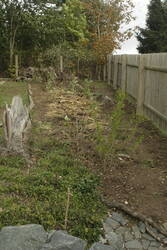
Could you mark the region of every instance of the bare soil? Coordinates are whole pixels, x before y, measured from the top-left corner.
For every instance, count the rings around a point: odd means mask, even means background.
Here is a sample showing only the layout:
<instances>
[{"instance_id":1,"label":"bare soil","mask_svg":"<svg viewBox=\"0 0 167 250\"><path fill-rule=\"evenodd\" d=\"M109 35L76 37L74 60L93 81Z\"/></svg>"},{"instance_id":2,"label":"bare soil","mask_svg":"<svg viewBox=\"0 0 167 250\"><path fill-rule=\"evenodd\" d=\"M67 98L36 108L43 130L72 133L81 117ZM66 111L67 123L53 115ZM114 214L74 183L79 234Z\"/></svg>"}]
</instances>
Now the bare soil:
<instances>
[{"instance_id":1,"label":"bare soil","mask_svg":"<svg viewBox=\"0 0 167 250\"><path fill-rule=\"evenodd\" d=\"M114 93L111 89L104 85L92 85L92 92L99 93L103 96L106 95L112 98L112 102L108 104L101 103L101 100L95 102L81 94L74 93L61 86L50 92L44 90L41 84L32 84L33 98L36 104L35 109L34 122L41 121L45 124L51 124L51 129L49 129L47 135L40 136L51 136L64 142L69 144L74 155L96 174L100 176L102 185L99 187L106 199L113 201L118 201L126 205L142 214L152 218L155 222L162 223L167 222L167 137L161 134L148 120L141 123L138 128L138 133L143 134L144 138L142 142L138 147L136 151L131 153L128 152L128 156L116 157L113 161L109 161L106 166L99 156L96 149L95 134L96 124L92 109L92 105L96 103L98 109L96 119L103 124L107 132L108 114L113 108L115 104ZM128 121L129 117L134 111L133 105L127 103L125 109Z\"/></svg>"}]
</instances>

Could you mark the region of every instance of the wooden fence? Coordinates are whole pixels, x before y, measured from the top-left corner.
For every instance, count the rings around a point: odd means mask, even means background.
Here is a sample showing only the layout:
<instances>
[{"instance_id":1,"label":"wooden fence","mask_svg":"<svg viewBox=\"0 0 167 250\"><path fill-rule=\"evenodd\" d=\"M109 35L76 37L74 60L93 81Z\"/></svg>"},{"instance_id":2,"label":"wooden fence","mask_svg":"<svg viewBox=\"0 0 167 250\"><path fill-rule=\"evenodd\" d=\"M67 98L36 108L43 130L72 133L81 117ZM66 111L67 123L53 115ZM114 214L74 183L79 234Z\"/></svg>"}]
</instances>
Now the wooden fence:
<instances>
[{"instance_id":1,"label":"wooden fence","mask_svg":"<svg viewBox=\"0 0 167 250\"><path fill-rule=\"evenodd\" d=\"M108 84L113 86L114 89L121 88L125 92L129 94L136 102L137 106L137 114L143 115L153 121L154 124L167 133L167 53L161 53L159 54L154 54L132 55L109 55L107 64L104 68L104 72L103 76L104 80L108 81Z\"/></svg>"}]
</instances>

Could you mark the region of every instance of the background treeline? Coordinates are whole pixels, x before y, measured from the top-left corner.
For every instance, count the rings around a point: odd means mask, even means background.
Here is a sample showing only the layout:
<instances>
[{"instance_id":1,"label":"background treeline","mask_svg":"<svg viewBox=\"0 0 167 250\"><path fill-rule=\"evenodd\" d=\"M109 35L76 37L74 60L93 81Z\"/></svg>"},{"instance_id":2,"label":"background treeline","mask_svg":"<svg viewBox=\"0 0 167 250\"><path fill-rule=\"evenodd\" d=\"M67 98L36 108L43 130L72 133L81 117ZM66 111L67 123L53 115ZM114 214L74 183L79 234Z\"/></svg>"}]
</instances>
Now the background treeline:
<instances>
[{"instance_id":1,"label":"background treeline","mask_svg":"<svg viewBox=\"0 0 167 250\"><path fill-rule=\"evenodd\" d=\"M167 52L167 0L151 0L151 1L148 7L148 11L146 23L146 28L142 29L141 27L138 34L137 33L137 38L139 42L139 44L138 49L139 53L154 53Z\"/></svg>"},{"instance_id":2,"label":"background treeline","mask_svg":"<svg viewBox=\"0 0 167 250\"><path fill-rule=\"evenodd\" d=\"M90 66L94 67L99 70L98 66L105 62L107 54L118 48L120 43L132 35L130 29L120 32L122 24L128 24L132 19L132 10L133 6L131 0L127 1L121 0L68 0L64 1L58 0L52 0L48 1L44 0L0 0L0 73L4 72L9 73L14 66L14 56L16 53L19 57L19 63L22 67L33 66L48 66L59 67L60 57L63 57L64 69L79 73L84 68L85 75Z\"/></svg>"}]
</instances>

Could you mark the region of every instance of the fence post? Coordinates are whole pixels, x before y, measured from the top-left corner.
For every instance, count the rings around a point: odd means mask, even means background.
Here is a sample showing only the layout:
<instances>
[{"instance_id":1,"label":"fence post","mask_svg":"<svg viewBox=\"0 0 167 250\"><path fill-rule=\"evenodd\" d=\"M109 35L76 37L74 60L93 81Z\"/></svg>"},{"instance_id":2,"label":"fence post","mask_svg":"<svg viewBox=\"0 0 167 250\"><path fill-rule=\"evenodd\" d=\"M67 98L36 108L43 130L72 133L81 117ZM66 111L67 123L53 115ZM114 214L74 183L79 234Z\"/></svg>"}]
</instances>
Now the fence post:
<instances>
[{"instance_id":1,"label":"fence post","mask_svg":"<svg viewBox=\"0 0 167 250\"><path fill-rule=\"evenodd\" d=\"M15 76L17 79L19 74L18 73L19 69L18 62L18 55L15 55Z\"/></svg>"},{"instance_id":2,"label":"fence post","mask_svg":"<svg viewBox=\"0 0 167 250\"><path fill-rule=\"evenodd\" d=\"M63 56L60 56L60 72L63 73Z\"/></svg>"},{"instance_id":3,"label":"fence post","mask_svg":"<svg viewBox=\"0 0 167 250\"><path fill-rule=\"evenodd\" d=\"M116 89L117 88L117 84L118 72L118 56L115 55L113 58L114 58L114 75L113 88Z\"/></svg>"},{"instance_id":4,"label":"fence post","mask_svg":"<svg viewBox=\"0 0 167 250\"><path fill-rule=\"evenodd\" d=\"M106 81L106 64L104 64L103 67L103 81Z\"/></svg>"},{"instance_id":5,"label":"fence post","mask_svg":"<svg viewBox=\"0 0 167 250\"><path fill-rule=\"evenodd\" d=\"M136 113L142 115L143 115L143 111L144 97L145 92L144 75L145 71L144 73L144 55L139 55L139 67L138 74L139 80L138 84L138 88L137 105L137 109Z\"/></svg>"},{"instance_id":6,"label":"fence post","mask_svg":"<svg viewBox=\"0 0 167 250\"><path fill-rule=\"evenodd\" d=\"M109 54L108 57L108 85L110 85L111 81L111 54Z\"/></svg>"},{"instance_id":7,"label":"fence post","mask_svg":"<svg viewBox=\"0 0 167 250\"><path fill-rule=\"evenodd\" d=\"M122 58L122 71L121 84L121 88L123 92L126 92L126 86L127 82L126 84L127 78L127 64L126 66L127 60L127 55L123 55Z\"/></svg>"}]
</instances>

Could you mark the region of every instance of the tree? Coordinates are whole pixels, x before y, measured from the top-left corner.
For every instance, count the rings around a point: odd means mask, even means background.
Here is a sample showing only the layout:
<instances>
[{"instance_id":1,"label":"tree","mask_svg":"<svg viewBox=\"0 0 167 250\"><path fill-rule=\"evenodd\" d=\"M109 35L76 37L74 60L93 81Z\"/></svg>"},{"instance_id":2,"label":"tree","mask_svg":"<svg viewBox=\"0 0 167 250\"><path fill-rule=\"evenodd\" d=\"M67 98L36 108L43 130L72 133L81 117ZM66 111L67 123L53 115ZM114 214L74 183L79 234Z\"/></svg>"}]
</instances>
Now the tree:
<instances>
[{"instance_id":1,"label":"tree","mask_svg":"<svg viewBox=\"0 0 167 250\"><path fill-rule=\"evenodd\" d=\"M139 33L137 34L137 38L139 42L138 51L141 53L154 53L167 52L167 42L166 44L167 38L167 12L166 3L167 1L163 2L160 0L151 0L150 4L148 7L148 13L146 23L146 27L145 29L141 28L139 29Z\"/></svg>"},{"instance_id":2,"label":"tree","mask_svg":"<svg viewBox=\"0 0 167 250\"><path fill-rule=\"evenodd\" d=\"M131 34L129 30L123 32L119 31L122 24L128 24L132 19L132 12L133 5L131 1L117 0L111 0L107 1L101 0L92 0L88 1L86 0L82 0L85 7L85 12L87 17L88 27L90 34L90 41L89 46L93 51L97 61L100 63L104 63L108 54L113 52L113 50L119 48L120 43L127 39Z\"/></svg>"},{"instance_id":3,"label":"tree","mask_svg":"<svg viewBox=\"0 0 167 250\"><path fill-rule=\"evenodd\" d=\"M0 3L0 51L1 57L8 58L8 64L10 68L13 66L13 57L14 53L17 53L23 57L25 66L33 57L33 61L35 62L41 54L48 49L57 46L61 47L64 42L69 42L71 45L80 40L84 40L84 34L86 30L86 20L85 16L82 12L82 8L79 0L56 0L51 1L42 0L38 1L34 0L29 1L27 0L2 0ZM34 55L37 59L34 60Z\"/></svg>"}]
</instances>

